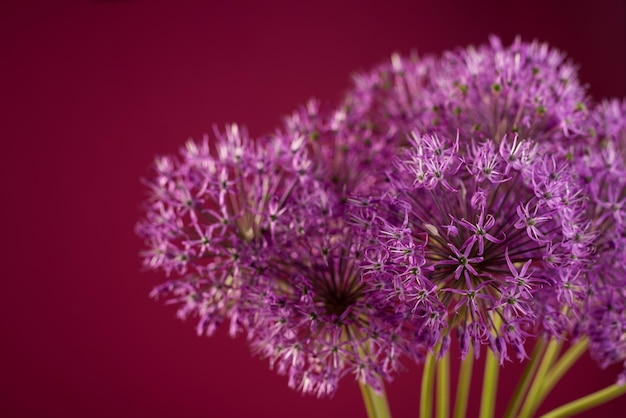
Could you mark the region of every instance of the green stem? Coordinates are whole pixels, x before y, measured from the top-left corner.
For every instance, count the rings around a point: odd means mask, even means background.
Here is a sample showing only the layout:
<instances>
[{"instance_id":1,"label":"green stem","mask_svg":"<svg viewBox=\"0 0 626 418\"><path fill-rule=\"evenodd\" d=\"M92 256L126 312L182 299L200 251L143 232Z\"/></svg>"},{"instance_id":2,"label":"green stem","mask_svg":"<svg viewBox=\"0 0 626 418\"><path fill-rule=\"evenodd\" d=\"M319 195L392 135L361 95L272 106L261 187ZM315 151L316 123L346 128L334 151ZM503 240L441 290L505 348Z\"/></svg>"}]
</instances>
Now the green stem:
<instances>
[{"instance_id":1,"label":"green stem","mask_svg":"<svg viewBox=\"0 0 626 418\"><path fill-rule=\"evenodd\" d=\"M433 385L435 361L435 354L429 352L426 358L422 374L420 409L420 418L432 418Z\"/></svg>"},{"instance_id":2,"label":"green stem","mask_svg":"<svg viewBox=\"0 0 626 418\"><path fill-rule=\"evenodd\" d=\"M381 394L377 394L371 386L359 382L360 387L368 418L391 418L390 410L388 404L385 392L383 387Z\"/></svg>"},{"instance_id":3,"label":"green stem","mask_svg":"<svg viewBox=\"0 0 626 418\"><path fill-rule=\"evenodd\" d=\"M541 398L538 402L541 403L563 376L588 348L588 341L586 338L580 340L571 346L559 360L546 376L544 380L540 394Z\"/></svg>"},{"instance_id":4,"label":"green stem","mask_svg":"<svg viewBox=\"0 0 626 418\"><path fill-rule=\"evenodd\" d=\"M554 338L551 338L544 353L540 364L522 407L519 418L530 418L536 411L540 404L540 392L542 388L543 381L549 369L553 363L555 357L560 349L560 345L561 343Z\"/></svg>"},{"instance_id":5,"label":"green stem","mask_svg":"<svg viewBox=\"0 0 626 418\"><path fill-rule=\"evenodd\" d=\"M524 370L520 381L519 381L505 414L505 418L515 418L532 380L533 376L534 376L539 365L540 357L541 359L547 344L545 339L542 338L537 340L534 347L529 361Z\"/></svg>"},{"instance_id":6,"label":"green stem","mask_svg":"<svg viewBox=\"0 0 626 418\"><path fill-rule=\"evenodd\" d=\"M483 382L480 411L480 418L493 418L494 416L496 396L499 373L499 362L494 353L489 350L485 363Z\"/></svg>"},{"instance_id":7,"label":"green stem","mask_svg":"<svg viewBox=\"0 0 626 418\"><path fill-rule=\"evenodd\" d=\"M605 403L613 399L626 393L626 385L619 385L615 384L606 388L566 404L551 411L541 416L541 418L562 418L569 417L587 410L594 407Z\"/></svg>"},{"instance_id":8,"label":"green stem","mask_svg":"<svg viewBox=\"0 0 626 418\"><path fill-rule=\"evenodd\" d=\"M437 401L437 407L436 414L437 418L449 418L449 404L450 400L449 379L450 365L449 352L448 350L437 362L436 370L437 376L437 389L436 393Z\"/></svg>"},{"instance_id":9,"label":"green stem","mask_svg":"<svg viewBox=\"0 0 626 418\"><path fill-rule=\"evenodd\" d=\"M470 343L468 352L465 359L461 362L461 369L459 373L459 378L457 386L454 414L454 418L466 418L467 405L469 397L469 391L471 380L474 357L472 346Z\"/></svg>"}]
</instances>

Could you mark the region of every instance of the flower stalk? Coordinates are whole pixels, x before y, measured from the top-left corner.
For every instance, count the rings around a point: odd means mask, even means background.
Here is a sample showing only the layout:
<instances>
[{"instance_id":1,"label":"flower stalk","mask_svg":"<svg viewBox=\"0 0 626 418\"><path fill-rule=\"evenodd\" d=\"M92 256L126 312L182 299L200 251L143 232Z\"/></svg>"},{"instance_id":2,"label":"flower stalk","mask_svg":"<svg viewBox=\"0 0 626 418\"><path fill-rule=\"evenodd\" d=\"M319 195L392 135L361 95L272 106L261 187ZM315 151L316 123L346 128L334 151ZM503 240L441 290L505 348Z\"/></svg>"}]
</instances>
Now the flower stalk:
<instances>
[{"instance_id":1,"label":"flower stalk","mask_svg":"<svg viewBox=\"0 0 626 418\"><path fill-rule=\"evenodd\" d=\"M474 358L472 346L468 348L468 353L466 357L461 363L461 367L458 380L455 403L454 418L465 418L467 415L467 406L469 398L469 393L471 381Z\"/></svg>"},{"instance_id":2,"label":"flower stalk","mask_svg":"<svg viewBox=\"0 0 626 418\"><path fill-rule=\"evenodd\" d=\"M527 363L520 380L519 380L514 392L513 396L505 413L505 418L515 418L520 407L528 390L528 389L532 382L548 342L543 338L539 338L536 342L529 360Z\"/></svg>"},{"instance_id":3,"label":"flower stalk","mask_svg":"<svg viewBox=\"0 0 626 418\"><path fill-rule=\"evenodd\" d=\"M557 355L560 348L561 342L555 338L551 338L542 357L541 362L535 375L531 386L529 390L519 415L520 418L528 418L532 417L543 399L541 392L544 380Z\"/></svg>"},{"instance_id":4,"label":"flower stalk","mask_svg":"<svg viewBox=\"0 0 626 418\"><path fill-rule=\"evenodd\" d=\"M437 401L436 416L438 418L449 418L450 388L449 376L450 374L450 364L449 351L446 351L439 359L437 362L436 371L436 378L437 384L436 397Z\"/></svg>"},{"instance_id":5,"label":"flower stalk","mask_svg":"<svg viewBox=\"0 0 626 418\"><path fill-rule=\"evenodd\" d=\"M614 384L606 388L564 405L553 410L541 416L540 418L563 418L572 416L583 412L594 407L601 405L614 399L622 395L626 394L626 385Z\"/></svg>"},{"instance_id":6,"label":"flower stalk","mask_svg":"<svg viewBox=\"0 0 626 418\"><path fill-rule=\"evenodd\" d=\"M499 365L496 356L492 352L488 352L484 370L482 393L481 397L480 418L494 418L497 389L497 385L499 374Z\"/></svg>"},{"instance_id":7,"label":"flower stalk","mask_svg":"<svg viewBox=\"0 0 626 418\"><path fill-rule=\"evenodd\" d=\"M420 418L431 418L432 416L433 392L436 362L436 354L432 352L429 352L426 358L422 372L422 376L420 400L419 411L420 409Z\"/></svg>"},{"instance_id":8,"label":"flower stalk","mask_svg":"<svg viewBox=\"0 0 626 418\"><path fill-rule=\"evenodd\" d=\"M548 373L543 381L542 389L541 389L537 403L541 403L563 376L576 362L587 350L589 345L588 339L583 338L571 346L555 364Z\"/></svg>"},{"instance_id":9,"label":"flower stalk","mask_svg":"<svg viewBox=\"0 0 626 418\"><path fill-rule=\"evenodd\" d=\"M368 418L391 418L391 415L385 391L383 389L379 395L370 385L359 382L360 387Z\"/></svg>"},{"instance_id":10,"label":"flower stalk","mask_svg":"<svg viewBox=\"0 0 626 418\"><path fill-rule=\"evenodd\" d=\"M493 418L495 411L499 373L499 360L496 356L496 352L489 351L485 362L483 378L480 412L480 418ZM494 329L498 331L501 321L499 316L495 315L494 322Z\"/></svg>"}]
</instances>

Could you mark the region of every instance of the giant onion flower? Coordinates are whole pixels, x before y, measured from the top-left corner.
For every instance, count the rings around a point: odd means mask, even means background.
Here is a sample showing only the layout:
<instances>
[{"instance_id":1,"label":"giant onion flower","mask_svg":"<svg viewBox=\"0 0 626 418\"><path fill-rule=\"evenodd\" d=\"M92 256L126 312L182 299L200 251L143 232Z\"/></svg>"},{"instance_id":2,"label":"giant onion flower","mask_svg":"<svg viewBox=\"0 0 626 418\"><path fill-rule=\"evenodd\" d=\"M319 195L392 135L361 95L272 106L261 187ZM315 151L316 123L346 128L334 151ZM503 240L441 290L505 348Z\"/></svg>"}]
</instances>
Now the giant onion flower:
<instances>
[{"instance_id":1,"label":"giant onion flower","mask_svg":"<svg viewBox=\"0 0 626 418\"><path fill-rule=\"evenodd\" d=\"M585 186L589 198L588 215L592 220L592 230L598 235L588 274L585 303L579 307L579 337L589 339L591 355L602 368L623 361L626 367L626 251L626 102L614 100L601 103L593 111L592 137L587 141L580 141L569 150L578 172L581 184ZM622 372L619 379L622 384L626 382L626 372Z\"/></svg>"},{"instance_id":2,"label":"giant onion flower","mask_svg":"<svg viewBox=\"0 0 626 418\"><path fill-rule=\"evenodd\" d=\"M233 125L223 134L218 132L213 151L207 137L200 145L190 140L181 152L182 158L160 157L155 162L155 175L146 182L150 191L145 217L136 228L149 248L143 252L145 265L175 277L154 289L153 295L178 306L178 317L197 317L197 333L211 335L223 321L230 320L231 335L244 330L254 351L267 358L280 374L288 374L290 386L305 393L327 396L334 393L341 378L350 373L363 383L381 392L383 380L389 380L400 366L401 353L418 357L419 336L409 321L395 309L395 302L381 298L376 286L362 281L358 264L364 245L360 236L353 234L345 221L343 189L320 168L323 161L310 159L306 139L298 131L252 141L243 130Z\"/></svg>"},{"instance_id":3,"label":"giant onion flower","mask_svg":"<svg viewBox=\"0 0 626 418\"><path fill-rule=\"evenodd\" d=\"M452 336L458 334L462 355L466 356L471 342L478 350L481 344L488 344L501 360L508 359L507 346L512 346L520 359L525 358L524 344L527 334L535 332L534 323L538 322L542 333L558 337L569 325L562 309L576 305L570 293L580 286L594 236L588 232L582 191L567 160L545 152L539 144L517 137L488 140L463 141L439 135L414 135L410 146L396 161L388 192L380 201L354 200L353 224L375 242L364 253L364 280L369 283L378 283L386 297L398 301L405 313L421 319L423 331L430 335L432 349L437 343L446 348Z\"/></svg>"},{"instance_id":4,"label":"giant onion flower","mask_svg":"<svg viewBox=\"0 0 626 418\"><path fill-rule=\"evenodd\" d=\"M145 217L137 226L137 233L145 239L148 249L143 252L145 265L149 268L161 270L175 277L154 289L151 295L163 298L178 305L178 316L184 319L190 316L198 317L197 333L212 334L225 319L231 319L231 333L236 333L246 322L246 290L249 286L259 251L265 246L266 238L273 234L275 218L289 206L292 189L301 183L309 181L311 166L300 138L296 136L262 140L255 144L245 131L232 124L224 133L216 132L217 140L213 151L207 137L199 144L190 140L181 151L181 158L165 156L155 159L155 174L146 181L150 191Z\"/></svg>"}]
</instances>

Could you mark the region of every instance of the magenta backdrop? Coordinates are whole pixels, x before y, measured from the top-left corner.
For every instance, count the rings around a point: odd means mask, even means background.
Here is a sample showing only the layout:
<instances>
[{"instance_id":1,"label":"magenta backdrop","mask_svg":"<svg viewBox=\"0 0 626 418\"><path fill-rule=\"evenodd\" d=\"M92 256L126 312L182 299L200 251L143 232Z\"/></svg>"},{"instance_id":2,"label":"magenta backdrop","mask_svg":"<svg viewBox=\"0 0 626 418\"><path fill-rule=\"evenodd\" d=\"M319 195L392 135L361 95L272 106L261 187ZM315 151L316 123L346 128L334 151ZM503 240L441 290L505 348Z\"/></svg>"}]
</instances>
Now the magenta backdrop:
<instances>
[{"instance_id":1,"label":"magenta backdrop","mask_svg":"<svg viewBox=\"0 0 626 418\"><path fill-rule=\"evenodd\" d=\"M359 417L365 414L357 387L349 377L333 399L319 400L292 392L265 362L251 356L242 337L231 340L222 329L214 338L197 338L192 324L175 319L174 309L148 299L149 289L164 278L159 274L142 272L138 253L143 245L133 232L144 191L138 180L147 173L154 155L176 152L185 140L230 122L243 123L254 136L272 131L282 116L313 96L332 106L348 87L351 71L368 69L395 51L406 53L415 48L424 53L485 41L490 33L499 34L508 44L518 32L527 40L537 38L566 51L581 67L581 77L596 98L626 95L626 13L624 0L586 2L540 1L470 5L463 1L324 2L314 5L208 2L203 5L157 4L153 1L49 1L40 3L3 1L0 7L0 137L2 141L2 188L5 192L1 209L4 221L0 353L0 417ZM545 405L550 408L613 382L618 369L601 372L587 357L567 377ZM387 387L396 418L418 416L419 367L412 367ZM499 416L521 367L513 362L502 372ZM615 415L626 408L626 398L607 404L597 416ZM476 406L480 381L476 381L471 402Z\"/></svg>"}]
</instances>

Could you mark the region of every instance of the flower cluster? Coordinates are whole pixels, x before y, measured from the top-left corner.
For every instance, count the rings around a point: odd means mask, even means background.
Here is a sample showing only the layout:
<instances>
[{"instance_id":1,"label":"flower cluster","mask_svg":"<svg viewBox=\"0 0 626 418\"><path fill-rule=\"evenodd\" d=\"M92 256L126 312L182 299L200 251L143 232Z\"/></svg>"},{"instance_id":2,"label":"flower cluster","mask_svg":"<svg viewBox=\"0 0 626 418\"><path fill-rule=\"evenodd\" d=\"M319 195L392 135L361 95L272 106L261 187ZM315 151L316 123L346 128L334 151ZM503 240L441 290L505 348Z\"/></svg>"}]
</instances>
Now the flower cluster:
<instances>
[{"instance_id":1,"label":"flower cluster","mask_svg":"<svg viewBox=\"0 0 626 418\"><path fill-rule=\"evenodd\" d=\"M576 144L569 151L574 161L582 183L585 187L589 201L588 209L589 217L592 221L592 229L597 236L591 267L588 276L589 287L585 304L581 307L579 332L589 338L591 347L590 352L602 367L626 360L626 254L626 103L615 100L598 104L593 114L592 135L590 140ZM620 375L620 382L626 382L626 371Z\"/></svg>"},{"instance_id":2,"label":"flower cluster","mask_svg":"<svg viewBox=\"0 0 626 418\"><path fill-rule=\"evenodd\" d=\"M451 137L459 130L463 136L487 139L501 138L506 134L515 134L538 141L562 140L586 132L588 98L577 78L576 68L566 58L564 54L539 42L525 43L518 38L506 48L497 37L492 37L489 44L444 53L440 59L430 57L420 58L416 55L406 58L394 55L390 63L382 64L369 73L355 76L355 85L349 96L355 107L368 109L364 114L369 122L386 130L406 137L413 130L420 132L439 131Z\"/></svg>"},{"instance_id":3,"label":"flower cluster","mask_svg":"<svg viewBox=\"0 0 626 418\"><path fill-rule=\"evenodd\" d=\"M463 358L485 346L503 363L511 354L523 361L528 337L587 338L600 366L626 361L626 251L626 102L615 101L594 105L577 79L577 70L562 53L541 43L516 41L506 47L494 36L488 44L444 53L441 57L393 56L391 61L354 77L354 85L336 109L322 109L314 100L290 115L273 135L254 139L234 124L199 143L190 140L179 157L158 157L154 173L146 183L150 194L137 232L145 241L144 264L174 277L154 289L153 295L177 305L180 318L197 317L197 333L211 335L223 321L230 321L231 334L244 332L253 351L266 359L297 390L322 396L333 394L341 377L352 373L361 383L380 390L382 381L391 379L403 357L419 362L429 353L444 354L455 340Z\"/></svg>"},{"instance_id":4,"label":"flower cluster","mask_svg":"<svg viewBox=\"0 0 626 418\"><path fill-rule=\"evenodd\" d=\"M414 353L409 347L418 346L418 337L411 324L395 311L393 301L382 299L371 284L362 283L357 265L363 245L346 225L340 188L324 177L318 164L310 158L305 137L293 132L253 141L234 124L224 134L217 132L216 150L211 150L207 137L200 145L190 140L181 152L181 158L161 157L155 161L156 175L146 183L151 191L145 217L136 228L149 247L144 253L145 265L177 277L153 289L153 295L179 305L178 314L182 319L192 316L198 317L197 333L211 335L220 323L229 319L232 335L243 329L254 350L271 361L280 374L289 374L289 386L320 396L333 394L340 378L350 372L363 382L380 389L381 378L390 379L402 353Z\"/></svg>"},{"instance_id":5,"label":"flower cluster","mask_svg":"<svg viewBox=\"0 0 626 418\"><path fill-rule=\"evenodd\" d=\"M308 145L313 161L323 162L321 169L316 172L316 177L344 199L352 195L370 194L377 190L385 180L384 172L398 147L399 137L396 133L369 121L367 115L372 115L373 104L348 98L343 105L333 111L321 111L318 103L312 100L306 106L299 109L285 119L283 128L279 130L278 135L295 135L308 139Z\"/></svg>"},{"instance_id":6,"label":"flower cluster","mask_svg":"<svg viewBox=\"0 0 626 418\"><path fill-rule=\"evenodd\" d=\"M381 386L380 378L390 379L399 366L398 359L402 353L411 353L413 348L420 345L417 333L405 316L395 311L395 302L385 299L377 290L376 283L362 282L358 265L363 248L362 239L351 231L344 219L338 197L319 189L308 191L297 199L301 204L296 208L290 208L288 216L279 220L278 232L263 253L265 260L259 272L263 286L258 286L251 300L258 308L249 332L252 347L276 365L279 372L289 374L289 386L320 395L333 394L339 379L347 373L353 373L360 381L380 390Z\"/></svg>"},{"instance_id":7,"label":"flower cluster","mask_svg":"<svg viewBox=\"0 0 626 418\"><path fill-rule=\"evenodd\" d=\"M255 145L244 130L234 125L227 127L226 133L216 133L218 140L214 152L210 149L208 136L199 144L190 140L181 151L181 158L163 157L155 159L155 176L147 182L150 192L145 218L137 225L137 233L146 240L149 249L144 252L144 264L150 268L163 270L168 276L174 272L178 277L155 288L152 296L167 296L170 303L181 303L177 315L183 319L191 315L199 316L198 333L212 334L218 324L227 318L231 319L231 333L235 334L246 321L245 308L247 277L256 260L259 249L265 245L264 236L274 234L275 219L288 208L291 191L296 185L304 181L311 168L301 141L296 137L287 138L283 141L271 140L263 146Z\"/></svg>"},{"instance_id":8,"label":"flower cluster","mask_svg":"<svg viewBox=\"0 0 626 418\"><path fill-rule=\"evenodd\" d=\"M576 69L561 52L539 42L526 43L517 38L510 46L504 47L498 38L492 37L489 45L444 54L440 70L436 75L434 83L436 87L434 95L433 122L451 128L456 127L473 132L474 137L497 138L508 133L518 133L525 138L531 138L536 141L562 141L571 136L584 132L587 118L587 99L584 88L578 82Z\"/></svg>"},{"instance_id":9,"label":"flower cluster","mask_svg":"<svg viewBox=\"0 0 626 418\"><path fill-rule=\"evenodd\" d=\"M374 242L366 251L363 265L365 282L385 283L381 292L398 301L397 310L420 318L424 329L430 337L431 348L438 343L446 346L452 330L457 330L462 356L466 356L471 342L479 353L480 344L488 344L501 361L508 358L506 345L512 345L520 359L525 358L524 344L527 333L536 324L550 335L559 336L568 325L561 309L576 307L578 299L574 292L581 287L594 236L589 231L584 213L585 205L573 170L564 159L544 151L537 144L517 138L469 142L440 136L415 134L402 157L398 158L388 193L376 203L357 203L353 223L361 227L365 221L376 227L358 228Z\"/></svg>"}]
</instances>

